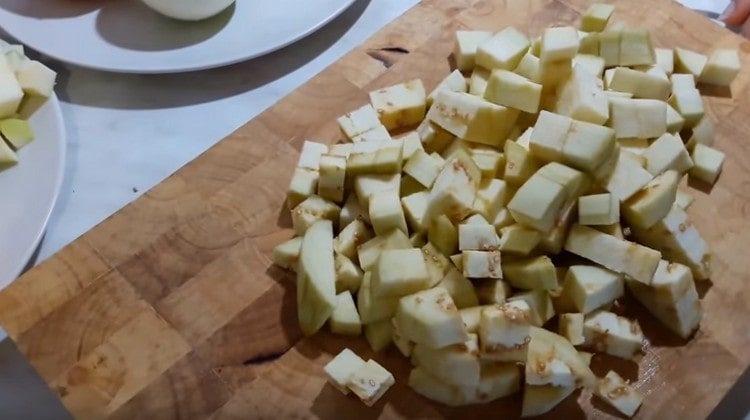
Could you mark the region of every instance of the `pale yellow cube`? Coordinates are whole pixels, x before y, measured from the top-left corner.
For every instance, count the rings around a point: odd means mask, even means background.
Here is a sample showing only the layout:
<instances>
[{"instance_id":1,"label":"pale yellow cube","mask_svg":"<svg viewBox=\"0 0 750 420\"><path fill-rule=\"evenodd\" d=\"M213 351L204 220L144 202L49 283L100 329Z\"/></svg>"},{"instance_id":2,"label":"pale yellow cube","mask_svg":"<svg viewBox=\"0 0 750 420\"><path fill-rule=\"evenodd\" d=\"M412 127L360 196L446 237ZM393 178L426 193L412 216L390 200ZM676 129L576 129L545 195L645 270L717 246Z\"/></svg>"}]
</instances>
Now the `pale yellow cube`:
<instances>
[{"instance_id":1,"label":"pale yellow cube","mask_svg":"<svg viewBox=\"0 0 750 420\"><path fill-rule=\"evenodd\" d=\"M490 70L478 66L474 68L469 79L469 89L468 93L475 96L483 97L491 73Z\"/></svg>"},{"instance_id":2,"label":"pale yellow cube","mask_svg":"<svg viewBox=\"0 0 750 420\"><path fill-rule=\"evenodd\" d=\"M644 336L642 331L637 321L632 321L613 313L601 310L593 313L587 316L584 322L584 333L586 345L591 347L598 352L603 352L618 357L626 359L632 359L638 352L642 351Z\"/></svg>"},{"instance_id":3,"label":"pale yellow cube","mask_svg":"<svg viewBox=\"0 0 750 420\"><path fill-rule=\"evenodd\" d=\"M599 3L593 3L582 16L581 26L581 30L589 32L600 32L604 30L614 10L614 5Z\"/></svg>"},{"instance_id":4,"label":"pale yellow cube","mask_svg":"<svg viewBox=\"0 0 750 420\"><path fill-rule=\"evenodd\" d=\"M540 256L509 261L503 264L503 275L505 280L514 288L530 290L550 290L558 288L556 269L550 258L546 256Z\"/></svg>"},{"instance_id":5,"label":"pale yellow cube","mask_svg":"<svg viewBox=\"0 0 750 420\"><path fill-rule=\"evenodd\" d=\"M549 62L572 59L577 54L580 43L577 30L569 26L564 27L553 27L545 29L542 36L540 58L542 62Z\"/></svg>"},{"instance_id":6,"label":"pale yellow cube","mask_svg":"<svg viewBox=\"0 0 750 420\"><path fill-rule=\"evenodd\" d=\"M438 91L447 90L457 92L468 92L468 84L462 73L457 69L452 72L436 86L433 90L427 97L427 107L431 106Z\"/></svg>"},{"instance_id":7,"label":"pale yellow cube","mask_svg":"<svg viewBox=\"0 0 750 420\"><path fill-rule=\"evenodd\" d=\"M578 53L573 60L573 67L579 66L593 76L602 77L604 70L605 64L604 59L596 55Z\"/></svg>"},{"instance_id":8,"label":"pale yellow cube","mask_svg":"<svg viewBox=\"0 0 750 420\"><path fill-rule=\"evenodd\" d=\"M482 309L478 329L481 347L480 352L481 357L488 360L526 362L526 352L530 339L531 317L531 309L525 301L518 300L500 305L488 306Z\"/></svg>"},{"instance_id":9,"label":"pale yellow cube","mask_svg":"<svg viewBox=\"0 0 750 420\"><path fill-rule=\"evenodd\" d=\"M669 77L674 71L674 51L670 48L655 48L655 61L656 65L660 67Z\"/></svg>"},{"instance_id":10,"label":"pale yellow cube","mask_svg":"<svg viewBox=\"0 0 750 420\"><path fill-rule=\"evenodd\" d=\"M328 152L328 146L321 143L310 141L304 141L298 161L297 168L303 168L317 171L319 169L320 157Z\"/></svg>"},{"instance_id":11,"label":"pale yellow cube","mask_svg":"<svg viewBox=\"0 0 750 420\"><path fill-rule=\"evenodd\" d=\"M609 371L605 377L600 380L595 392L596 395L614 407L623 414L628 417L632 417L641 405L644 396L630 386L630 384L624 380L614 371Z\"/></svg>"},{"instance_id":12,"label":"pale yellow cube","mask_svg":"<svg viewBox=\"0 0 750 420\"><path fill-rule=\"evenodd\" d=\"M57 73L38 61L32 60L27 60L22 62L16 70L15 75L19 84L26 95L40 96L46 98L52 95L56 79Z\"/></svg>"},{"instance_id":13,"label":"pale yellow cube","mask_svg":"<svg viewBox=\"0 0 750 420\"><path fill-rule=\"evenodd\" d=\"M316 222L320 220L329 220L335 223L339 219L340 208L335 204L316 195L311 195L298 205L292 209L291 213L292 223L296 234L301 236Z\"/></svg>"},{"instance_id":14,"label":"pale yellow cube","mask_svg":"<svg viewBox=\"0 0 750 420\"><path fill-rule=\"evenodd\" d=\"M612 303L624 294L624 282L622 276L612 271L600 267L584 265L575 265L568 268L562 287L562 295L579 313L586 314Z\"/></svg>"},{"instance_id":15,"label":"pale yellow cube","mask_svg":"<svg viewBox=\"0 0 750 420\"><path fill-rule=\"evenodd\" d=\"M393 229L398 229L405 233L408 233L405 216L400 201L397 190L386 190L374 193L370 198L369 203L369 212L370 220L374 230L377 235L382 235Z\"/></svg>"},{"instance_id":16,"label":"pale yellow cube","mask_svg":"<svg viewBox=\"0 0 750 420\"><path fill-rule=\"evenodd\" d=\"M440 348L466 342L469 338L461 317L449 293L443 287L435 287L400 298L395 318L401 333L405 339L434 348Z\"/></svg>"},{"instance_id":17,"label":"pale yellow cube","mask_svg":"<svg viewBox=\"0 0 750 420\"><path fill-rule=\"evenodd\" d=\"M471 71L475 66L475 58L478 46L493 36L492 32L486 31L456 31L454 48L453 53L456 64L458 70L463 71Z\"/></svg>"},{"instance_id":18,"label":"pale yellow cube","mask_svg":"<svg viewBox=\"0 0 750 420\"><path fill-rule=\"evenodd\" d=\"M559 334L567 339L574 345L580 345L584 343L585 339L583 335L583 330L584 314L580 313L565 313L559 315L559 323L558 328Z\"/></svg>"},{"instance_id":19,"label":"pale yellow cube","mask_svg":"<svg viewBox=\"0 0 750 420\"><path fill-rule=\"evenodd\" d=\"M402 197L401 199L401 203L403 207L407 222L412 232L426 232L428 227L423 224L424 215L427 209L429 197L429 191L421 191Z\"/></svg>"},{"instance_id":20,"label":"pale yellow cube","mask_svg":"<svg viewBox=\"0 0 750 420\"><path fill-rule=\"evenodd\" d=\"M376 111L369 103L363 106L342 116L337 119L339 126L346 136L350 139L372 129L376 128L381 125Z\"/></svg>"},{"instance_id":21,"label":"pale yellow cube","mask_svg":"<svg viewBox=\"0 0 750 420\"><path fill-rule=\"evenodd\" d=\"M601 166L612 153L616 146L615 141L615 133L613 129L587 122L573 120L571 128L566 137L562 151L563 159L563 163L572 167L583 171L590 172Z\"/></svg>"},{"instance_id":22,"label":"pale yellow cube","mask_svg":"<svg viewBox=\"0 0 750 420\"><path fill-rule=\"evenodd\" d=\"M614 130L617 138L656 138L667 132L666 122L667 108L667 104L662 101L650 99L622 99L610 100L611 107L610 111L611 125Z\"/></svg>"},{"instance_id":23,"label":"pale yellow cube","mask_svg":"<svg viewBox=\"0 0 750 420\"><path fill-rule=\"evenodd\" d=\"M566 195L564 187L542 176L534 175L522 185L509 203L507 207L516 221L524 225L538 230L544 233L549 232L554 226L556 218L565 200Z\"/></svg>"},{"instance_id":24,"label":"pale yellow cube","mask_svg":"<svg viewBox=\"0 0 750 420\"><path fill-rule=\"evenodd\" d=\"M337 203L341 203L344 197L346 168L346 158L338 156L328 155L322 155L320 161L319 167L318 194L321 197Z\"/></svg>"},{"instance_id":25,"label":"pale yellow cube","mask_svg":"<svg viewBox=\"0 0 750 420\"><path fill-rule=\"evenodd\" d=\"M377 113L382 124L389 130L397 128L415 125L421 122L425 115L426 105L426 95L424 87L420 79L415 79L400 84L370 92L370 100Z\"/></svg>"},{"instance_id":26,"label":"pale yellow cube","mask_svg":"<svg viewBox=\"0 0 750 420\"><path fill-rule=\"evenodd\" d=\"M358 369L352 373L347 383L347 387L365 403L369 407L375 404L383 395L395 382L395 380L390 372L373 360L369 360Z\"/></svg>"},{"instance_id":27,"label":"pale yellow cube","mask_svg":"<svg viewBox=\"0 0 750 420\"><path fill-rule=\"evenodd\" d=\"M494 226L487 223L481 224L461 224L458 226L459 250L463 251L468 250L473 250L488 251L497 249L499 245L499 240Z\"/></svg>"},{"instance_id":28,"label":"pale yellow cube","mask_svg":"<svg viewBox=\"0 0 750 420\"><path fill-rule=\"evenodd\" d=\"M503 30L495 34L490 38L481 43L477 49L476 58L476 64L490 70L498 68L509 70L514 69L529 48L530 42L527 36L512 27L508 27Z\"/></svg>"},{"instance_id":29,"label":"pale yellow cube","mask_svg":"<svg viewBox=\"0 0 750 420\"><path fill-rule=\"evenodd\" d=\"M468 278L487 278L502 279L501 255L499 251L479 251L469 250L462 253L463 257L462 263L463 267L463 275Z\"/></svg>"},{"instance_id":30,"label":"pale yellow cube","mask_svg":"<svg viewBox=\"0 0 750 420\"><path fill-rule=\"evenodd\" d=\"M520 111L495 104L467 93L444 91L438 93L434 103L427 114L427 118L459 138L469 141L495 146L499 146L506 139L517 118Z\"/></svg>"},{"instance_id":31,"label":"pale yellow cube","mask_svg":"<svg viewBox=\"0 0 750 420\"><path fill-rule=\"evenodd\" d=\"M701 75L709 58L704 55L691 50L680 48L674 48L674 71L677 73L683 73L690 74L697 78Z\"/></svg>"},{"instance_id":32,"label":"pale yellow cube","mask_svg":"<svg viewBox=\"0 0 750 420\"><path fill-rule=\"evenodd\" d=\"M558 87L558 97L555 105L555 109L557 113L568 116L576 120L588 122L600 125L604 124L609 118L609 106L608 97L601 88L599 79L587 71L582 66L578 65L573 68L571 75Z\"/></svg>"},{"instance_id":33,"label":"pale yellow cube","mask_svg":"<svg viewBox=\"0 0 750 420\"><path fill-rule=\"evenodd\" d=\"M316 193L319 179L319 172L315 170L300 168L296 168L293 174L287 193L287 205L290 210L297 206L308 197Z\"/></svg>"},{"instance_id":34,"label":"pale yellow cube","mask_svg":"<svg viewBox=\"0 0 750 420\"><path fill-rule=\"evenodd\" d=\"M620 204L618 199L610 193L599 194L583 196L578 199L578 208L579 224L584 225L610 225L619 222L620 210Z\"/></svg>"},{"instance_id":35,"label":"pale yellow cube","mask_svg":"<svg viewBox=\"0 0 750 420\"><path fill-rule=\"evenodd\" d=\"M376 296L404 296L426 288L430 277L421 249L398 249L396 250L384 250L380 256L372 276L372 292Z\"/></svg>"},{"instance_id":36,"label":"pale yellow cube","mask_svg":"<svg viewBox=\"0 0 750 420\"><path fill-rule=\"evenodd\" d=\"M526 53L522 58L517 67L513 71L518 74L533 82L537 83L541 83L541 66L540 59L536 56L531 53Z\"/></svg>"},{"instance_id":37,"label":"pale yellow cube","mask_svg":"<svg viewBox=\"0 0 750 420\"><path fill-rule=\"evenodd\" d=\"M675 200L678 185L683 174L673 170L669 170L657 176L651 181L640 191L623 203L622 210L623 216L630 226L642 229L646 229L652 226L665 217L669 212Z\"/></svg>"},{"instance_id":38,"label":"pale yellow cube","mask_svg":"<svg viewBox=\"0 0 750 420\"><path fill-rule=\"evenodd\" d=\"M376 126L362 133L351 138L352 142L356 143L363 142L374 142L379 143L391 140L392 138L384 125L379 123Z\"/></svg>"},{"instance_id":39,"label":"pale yellow cube","mask_svg":"<svg viewBox=\"0 0 750 420\"><path fill-rule=\"evenodd\" d=\"M441 152L454 140L455 136L441 127L427 119L426 119L418 126L417 131L423 147L426 153Z\"/></svg>"},{"instance_id":40,"label":"pale yellow cube","mask_svg":"<svg viewBox=\"0 0 750 420\"><path fill-rule=\"evenodd\" d=\"M491 102L523 111L533 113L538 111L542 89L541 85L533 82L524 77L507 70L497 69L492 72L484 94L484 98Z\"/></svg>"},{"instance_id":41,"label":"pale yellow cube","mask_svg":"<svg viewBox=\"0 0 750 420\"><path fill-rule=\"evenodd\" d=\"M646 160L646 169L654 176L658 175L668 170L674 170L683 173L689 170L693 166L693 162L681 139L676 135L666 133L655 141L643 152L643 156Z\"/></svg>"},{"instance_id":42,"label":"pale yellow cube","mask_svg":"<svg viewBox=\"0 0 750 420\"><path fill-rule=\"evenodd\" d=\"M432 185L442 167L439 162L423 151L416 151L407 161L403 168L403 172L409 175L426 188L430 188Z\"/></svg>"},{"instance_id":43,"label":"pale yellow cube","mask_svg":"<svg viewBox=\"0 0 750 420\"><path fill-rule=\"evenodd\" d=\"M649 31L644 28L625 28L621 30L619 52L619 65L623 66L646 65L650 65L655 63L655 53L652 44Z\"/></svg>"},{"instance_id":44,"label":"pale yellow cube","mask_svg":"<svg viewBox=\"0 0 750 420\"><path fill-rule=\"evenodd\" d=\"M361 334L362 324L351 294L348 290L336 295L336 306L329 320L329 324L332 332L336 334L349 335L357 336Z\"/></svg>"},{"instance_id":45,"label":"pale yellow cube","mask_svg":"<svg viewBox=\"0 0 750 420\"><path fill-rule=\"evenodd\" d=\"M529 254L539 243L542 237L541 233L536 230L528 228L518 224L511 225L500 228L500 238L499 249L503 252L525 256Z\"/></svg>"},{"instance_id":46,"label":"pale yellow cube","mask_svg":"<svg viewBox=\"0 0 750 420\"><path fill-rule=\"evenodd\" d=\"M725 157L724 153L711 147L700 144L696 144L691 156L695 165L689 170L689 175L694 178L713 185L716 181L722 169Z\"/></svg>"},{"instance_id":47,"label":"pale yellow cube","mask_svg":"<svg viewBox=\"0 0 750 420\"><path fill-rule=\"evenodd\" d=\"M721 86L729 86L738 74L739 74L741 67L738 51L735 49L717 49L711 53L703 70L698 79L699 82Z\"/></svg>"},{"instance_id":48,"label":"pale yellow cube","mask_svg":"<svg viewBox=\"0 0 750 420\"><path fill-rule=\"evenodd\" d=\"M357 370L365 364L365 361L349 349L345 348L324 367L324 371L330 383L336 388L344 394L351 392L347 386L348 381Z\"/></svg>"}]
</instances>

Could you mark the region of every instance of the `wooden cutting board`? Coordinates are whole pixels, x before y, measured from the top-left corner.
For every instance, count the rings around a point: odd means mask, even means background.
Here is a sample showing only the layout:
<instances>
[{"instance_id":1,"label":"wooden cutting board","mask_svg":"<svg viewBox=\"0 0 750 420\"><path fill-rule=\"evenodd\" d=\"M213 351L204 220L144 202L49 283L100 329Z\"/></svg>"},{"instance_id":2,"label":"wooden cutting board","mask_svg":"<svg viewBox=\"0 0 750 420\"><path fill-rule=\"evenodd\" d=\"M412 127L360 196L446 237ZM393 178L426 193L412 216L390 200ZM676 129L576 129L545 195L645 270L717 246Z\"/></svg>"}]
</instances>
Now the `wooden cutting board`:
<instances>
[{"instance_id":1,"label":"wooden cutting board","mask_svg":"<svg viewBox=\"0 0 750 420\"><path fill-rule=\"evenodd\" d=\"M511 24L535 36L547 25L576 24L587 5L585 0L425 0L314 78L141 197L20 278L0 294L0 322L30 362L73 414L81 418L260 418L319 417L328 418L516 416L520 413L520 395L482 406L448 410L417 395L405 385L409 365L394 349L372 356L363 339L346 339L325 334L303 340L296 324L294 276L270 265L273 246L292 236L289 216L284 204L285 192L303 140L312 138L331 143L341 138L334 118L366 102L368 91L419 76L429 89L448 73L453 31L460 28L498 29ZM600 376L613 367L647 396L638 416L645 418L702 418L713 409L750 362L750 274L750 108L748 104L750 72L743 70L730 91L707 91L707 112L717 124L717 147L728 154L722 177L710 194L694 191L697 200L689 212L715 253L713 282L699 284L706 316L694 338L686 343L666 333L652 318L631 304L650 342L644 357L638 363L597 356L592 367ZM615 21L651 28L656 45L688 47L705 53L717 46L739 47L747 70L750 44L669 0L618 0ZM375 359L394 372L398 382L373 409L326 386L321 367L344 345ZM613 411L580 392L550 413L556 417L613 416Z\"/></svg>"}]
</instances>

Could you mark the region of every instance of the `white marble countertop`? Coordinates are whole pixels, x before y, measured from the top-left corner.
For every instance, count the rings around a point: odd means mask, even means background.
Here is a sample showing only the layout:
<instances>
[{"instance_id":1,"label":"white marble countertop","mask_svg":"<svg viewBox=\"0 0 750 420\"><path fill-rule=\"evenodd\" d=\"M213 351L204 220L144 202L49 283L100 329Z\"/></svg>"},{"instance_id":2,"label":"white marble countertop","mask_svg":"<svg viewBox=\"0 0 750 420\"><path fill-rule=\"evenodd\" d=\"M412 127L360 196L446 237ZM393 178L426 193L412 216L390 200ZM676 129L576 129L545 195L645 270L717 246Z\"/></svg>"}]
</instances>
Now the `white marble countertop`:
<instances>
[{"instance_id":1,"label":"white marble countertop","mask_svg":"<svg viewBox=\"0 0 750 420\"><path fill-rule=\"evenodd\" d=\"M61 100L68 138L68 151L63 188L35 262L43 260L152 187L205 150L303 83L415 4L418 0L359 0L341 16L313 35L275 53L243 63L219 69L185 74L144 76L107 73L69 66L53 61L45 61L59 73L58 94ZM14 344L7 339L0 343L0 412L3 418L60 418L68 415L15 349ZM721 13L729 0L683 0L688 6Z\"/></svg>"}]
</instances>

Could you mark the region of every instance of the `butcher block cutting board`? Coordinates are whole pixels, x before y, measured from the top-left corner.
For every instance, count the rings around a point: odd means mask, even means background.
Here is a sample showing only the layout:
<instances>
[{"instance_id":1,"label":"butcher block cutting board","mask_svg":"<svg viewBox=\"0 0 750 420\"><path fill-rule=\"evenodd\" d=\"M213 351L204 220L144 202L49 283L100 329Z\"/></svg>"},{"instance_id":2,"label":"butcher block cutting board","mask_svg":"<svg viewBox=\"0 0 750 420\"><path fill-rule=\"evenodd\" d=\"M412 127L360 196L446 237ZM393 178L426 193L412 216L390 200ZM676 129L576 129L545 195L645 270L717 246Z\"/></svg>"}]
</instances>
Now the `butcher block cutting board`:
<instances>
[{"instance_id":1,"label":"butcher block cutting board","mask_svg":"<svg viewBox=\"0 0 750 420\"><path fill-rule=\"evenodd\" d=\"M367 102L369 91L417 77L430 89L449 72L453 31L463 28L496 30L511 24L533 36L549 25L576 24L588 4L583 0L425 0L321 73L141 197L21 277L0 294L0 322L22 352L71 413L78 418L317 418L466 417L474 416L515 417L520 414L520 395L485 405L450 410L413 393L406 384L409 364L394 348L373 356L362 338L346 339L325 333L303 339L296 322L294 275L271 265L271 248L293 235L284 195L304 139L333 143L342 137L334 118ZM650 28L657 46L682 46L705 53L717 46L738 47L745 67L729 91L707 91L707 113L717 125L717 146L727 154L723 175L711 192L692 191L697 198L689 213L715 253L712 281L699 284L705 313L700 329L689 342L671 336L635 303L627 302L649 340L644 356L636 363L596 355L591 368L601 376L610 368L633 381L646 398L637 416L644 418L702 418L712 411L750 363L750 108L750 44L698 15L667 0L618 0L614 21ZM325 382L322 366L345 346L377 360L393 372L398 383L371 409L350 396L344 396ZM578 392L549 414L566 418L617 416L587 392Z\"/></svg>"}]
</instances>

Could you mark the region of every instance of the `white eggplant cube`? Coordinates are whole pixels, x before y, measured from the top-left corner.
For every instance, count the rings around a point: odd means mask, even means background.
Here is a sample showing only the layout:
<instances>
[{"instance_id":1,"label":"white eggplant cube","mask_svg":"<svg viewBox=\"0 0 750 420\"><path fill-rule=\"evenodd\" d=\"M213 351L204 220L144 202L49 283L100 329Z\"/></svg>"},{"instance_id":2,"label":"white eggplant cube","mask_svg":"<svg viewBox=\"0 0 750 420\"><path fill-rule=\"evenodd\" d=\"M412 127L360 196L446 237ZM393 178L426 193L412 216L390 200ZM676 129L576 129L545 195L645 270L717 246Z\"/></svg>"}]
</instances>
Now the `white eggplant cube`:
<instances>
[{"instance_id":1,"label":"white eggplant cube","mask_svg":"<svg viewBox=\"0 0 750 420\"><path fill-rule=\"evenodd\" d=\"M377 113L370 103L365 105L338 118L337 121L341 129L348 138L351 139L368 131L381 126Z\"/></svg>"},{"instance_id":2,"label":"white eggplant cube","mask_svg":"<svg viewBox=\"0 0 750 420\"><path fill-rule=\"evenodd\" d=\"M692 159L695 165L689 170L689 175L694 178L713 185L716 181L721 171L725 157L724 153L711 147L701 144L696 144L692 154Z\"/></svg>"},{"instance_id":3,"label":"white eggplant cube","mask_svg":"<svg viewBox=\"0 0 750 420\"><path fill-rule=\"evenodd\" d=\"M499 247L499 239L493 225L487 224L460 224L458 227L459 250L463 251L468 250L488 251L495 250Z\"/></svg>"},{"instance_id":4,"label":"white eggplant cube","mask_svg":"<svg viewBox=\"0 0 750 420\"><path fill-rule=\"evenodd\" d=\"M562 152L564 162L574 168L589 172L593 171L603 163L612 152L615 147L615 133L611 128L597 125L591 123L574 120L571 126L571 129L566 138Z\"/></svg>"},{"instance_id":5,"label":"white eggplant cube","mask_svg":"<svg viewBox=\"0 0 750 420\"><path fill-rule=\"evenodd\" d=\"M741 67L738 51L735 49L716 49L709 57L707 62L698 78L699 82L721 86L729 86L734 79L739 74Z\"/></svg>"},{"instance_id":6,"label":"white eggplant cube","mask_svg":"<svg viewBox=\"0 0 750 420\"><path fill-rule=\"evenodd\" d=\"M441 169L442 165L432 157L423 151L416 151L407 161L403 168L403 172L409 175L426 188L430 188Z\"/></svg>"},{"instance_id":7,"label":"white eggplant cube","mask_svg":"<svg viewBox=\"0 0 750 420\"><path fill-rule=\"evenodd\" d=\"M613 168L610 173L601 180L601 184L613 195L621 201L627 200L648 184L654 177L641 166L640 162L635 159L623 151L619 151Z\"/></svg>"},{"instance_id":8,"label":"white eggplant cube","mask_svg":"<svg viewBox=\"0 0 750 420\"><path fill-rule=\"evenodd\" d=\"M39 96L47 98L52 95L56 79L57 73L38 61L28 60L23 62L15 72L18 82L25 93L29 95Z\"/></svg>"},{"instance_id":9,"label":"white eggplant cube","mask_svg":"<svg viewBox=\"0 0 750 420\"><path fill-rule=\"evenodd\" d=\"M377 235L383 235L394 229L398 229L405 233L408 233L405 217L398 194L395 190L385 190L374 193L370 198L369 205L369 212L370 220L374 230Z\"/></svg>"},{"instance_id":10,"label":"white eggplant cube","mask_svg":"<svg viewBox=\"0 0 750 420\"><path fill-rule=\"evenodd\" d=\"M457 68L461 71L469 71L475 68L475 58L478 46L493 36L492 32L486 31L456 31L455 37L456 37L453 53Z\"/></svg>"},{"instance_id":11,"label":"white eggplant cube","mask_svg":"<svg viewBox=\"0 0 750 420\"><path fill-rule=\"evenodd\" d=\"M599 194L583 196L578 199L578 208L579 224L584 225L610 225L618 222L620 215L620 204L619 199L608 193L603 194Z\"/></svg>"},{"instance_id":12,"label":"white eggplant cube","mask_svg":"<svg viewBox=\"0 0 750 420\"><path fill-rule=\"evenodd\" d=\"M611 123L617 138L656 138L667 132L666 125L667 106L665 102L651 99L626 99L615 99L610 101L611 109L610 111Z\"/></svg>"},{"instance_id":13,"label":"white eggplant cube","mask_svg":"<svg viewBox=\"0 0 750 420\"><path fill-rule=\"evenodd\" d=\"M303 168L296 168L291 179L287 194L287 204L290 209L294 208L308 197L315 194L317 190L317 186L319 179L319 172L317 171Z\"/></svg>"},{"instance_id":14,"label":"white eggplant cube","mask_svg":"<svg viewBox=\"0 0 750 420\"><path fill-rule=\"evenodd\" d=\"M361 334L362 324L351 294L348 290L337 295L336 299L337 301L336 306L329 320L329 324L332 332L336 334L349 335L357 336Z\"/></svg>"},{"instance_id":15,"label":"white eggplant cube","mask_svg":"<svg viewBox=\"0 0 750 420\"><path fill-rule=\"evenodd\" d=\"M400 298L395 317L404 338L418 344L423 344L432 348L440 348L466 342L469 338L461 317L449 293L443 287L436 287Z\"/></svg>"},{"instance_id":16,"label":"white eggplant cube","mask_svg":"<svg viewBox=\"0 0 750 420\"><path fill-rule=\"evenodd\" d=\"M587 314L612 302L623 295L624 291L624 282L622 276L616 273L606 269L594 266L580 265L575 265L570 267L565 277L563 284L563 294L573 305L577 311L583 314Z\"/></svg>"},{"instance_id":17,"label":"white eggplant cube","mask_svg":"<svg viewBox=\"0 0 750 420\"><path fill-rule=\"evenodd\" d=\"M574 225L571 229L565 244L565 250L593 261L613 271L627 275L645 284L649 284L661 258L660 252L638 244L620 239L612 235L607 234L586 226Z\"/></svg>"},{"instance_id":18,"label":"white eggplant cube","mask_svg":"<svg viewBox=\"0 0 750 420\"><path fill-rule=\"evenodd\" d=\"M370 100L377 113L382 124L389 130L397 128L415 125L421 122L425 115L426 107L426 95L424 87L420 79L415 79L400 84L370 92Z\"/></svg>"},{"instance_id":19,"label":"white eggplant cube","mask_svg":"<svg viewBox=\"0 0 750 420\"><path fill-rule=\"evenodd\" d=\"M646 65L650 65L655 63L655 53L651 42L650 33L646 28L626 28L621 30L619 52L619 65L623 66Z\"/></svg>"},{"instance_id":20,"label":"white eggplant cube","mask_svg":"<svg viewBox=\"0 0 750 420\"><path fill-rule=\"evenodd\" d=\"M341 203L344 197L346 168L346 158L340 156L326 155L322 155L320 160L319 167L318 193L321 197L337 203Z\"/></svg>"},{"instance_id":21,"label":"white eggplant cube","mask_svg":"<svg viewBox=\"0 0 750 420\"><path fill-rule=\"evenodd\" d=\"M490 38L481 43L477 49L476 58L476 64L490 70L498 68L502 69L511 70L515 68L528 49L530 44L529 39L522 33L512 27L508 27L503 30L495 34Z\"/></svg>"},{"instance_id":22,"label":"white eggplant cube","mask_svg":"<svg viewBox=\"0 0 750 420\"><path fill-rule=\"evenodd\" d=\"M702 54L683 48L674 48L674 58L675 72L680 73L685 73L690 74L697 78L701 75L709 58Z\"/></svg>"},{"instance_id":23,"label":"white eggplant cube","mask_svg":"<svg viewBox=\"0 0 750 420\"><path fill-rule=\"evenodd\" d=\"M519 111L492 103L476 96L466 93L443 91L437 94L433 105L427 114L427 118L459 138L469 141L495 146L499 146L507 137L518 116Z\"/></svg>"},{"instance_id":24,"label":"white eggplant cube","mask_svg":"<svg viewBox=\"0 0 750 420\"><path fill-rule=\"evenodd\" d=\"M347 387L365 403L369 407L375 404L383 395L395 382L395 380L391 373L373 360L369 360L358 369L351 375L347 383Z\"/></svg>"},{"instance_id":25,"label":"white eggplant cube","mask_svg":"<svg viewBox=\"0 0 750 420\"><path fill-rule=\"evenodd\" d=\"M536 113L539 107L542 90L542 86L529 80L524 77L510 71L501 69L496 69L491 74L484 94L484 98L491 102L508 107L514 108L529 113Z\"/></svg>"},{"instance_id":26,"label":"white eggplant cube","mask_svg":"<svg viewBox=\"0 0 750 420\"><path fill-rule=\"evenodd\" d=\"M452 72L436 86L433 90L427 97L427 106L429 107L433 102L436 95L439 91L446 90L457 92L468 92L468 84L460 70L457 69Z\"/></svg>"},{"instance_id":27,"label":"white eggplant cube","mask_svg":"<svg viewBox=\"0 0 750 420\"><path fill-rule=\"evenodd\" d=\"M525 301L519 300L498 305L486 306L481 312L479 327L479 334L481 346L481 357L489 360L504 361L513 361L526 362L526 352L530 338L530 327L531 309Z\"/></svg>"},{"instance_id":28,"label":"white eggplant cube","mask_svg":"<svg viewBox=\"0 0 750 420\"><path fill-rule=\"evenodd\" d=\"M324 371L330 383L336 388L344 394L348 394L350 391L347 385L354 372L358 371L366 362L349 349L345 348L324 367Z\"/></svg>"},{"instance_id":29,"label":"white eggplant cube","mask_svg":"<svg viewBox=\"0 0 750 420\"><path fill-rule=\"evenodd\" d=\"M559 334L567 339L575 346L583 344L585 340L583 333L584 314L580 313L564 313L559 315Z\"/></svg>"},{"instance_id":30,"label":"white eggplant cube","mask_svg":"<svg viewBox=\"0 0 750 420\"><path fill-rule=\"evenodd\" d=\"M529 146L529 151L533 154L541 159L553 161L557 161L562 159L562 155L567 136L573 122L572 118L542 110L539 115L534 127L530 135Z\"/></svg>"},{"instance_id":31,"label":"white eggplant cube","mask_svg":"<svg viewBox=\"0 0 750 420\"><path fill-rule=\"evenodd\" d=\"M515 220L523 225L536 229L543 233L548 232L554 227L555 220L561 209L566 197L566 193L564 187L542 176L534 175L521 186L507 206Z\"/></svg>"},{"instance_id":32,"label":"white eggplant cube","mask_svg":"<svg viewBox=\"0 0 750 420\"><path fill-rule=\"evenodd\" d=\"M683 173L693 167L693 162L681 139L676 135L666 133L655 141L644 151L643 155L646 160L646 170L655 176L660 174L668 170L674 170L678 172Z\"/></svg>"},{"instance_id":33,"label":"white eggplant cube","mask_svg":"<svg viewBox=\"0 0 750 420\"><path fill-rule=\"evenodd\" d=\"M614 5L598 3L594 3L587 9L582 18L581 25L581 30L588 32L600 32L605 29L610 18L615 9Z\"/></svg>"},{"instance_id":34,"label":"white eggplant cube","mask_svg":"<svg viewBox=\"0 0 750 420\"><path fill-rule=\"evenodd\" d=\"M601 310L593 313L586 317L584 324L584 333L586 345L591 347L598 352L602 352L625 359L632 359L636 354L642 350L644 336L638 323L619 316L613 313Z\"/></svg>"},{"instance_id":35,"label":"white eggplant cube","mask_svg":"<svg viewBox=\"0 0 750 420\"><path fill-rule=\"evenodd\" d=\"M542 62L549 62L572 59L577 54L580 44L577 30L569 26L564 27L553 27L545 29L542 36L541 45L540 58Z\"/></svg>"},{"instance_id":36,"label":"white eggplant cube","mask_svg":"<svg viewBox=\"0 0 750 420\"><path fill-rule=\"evenodd\" d=\"M652 226L665 217L669 212L676 198L677 188L681 178L681 174L673 170L669 170L656 177L651 181L641 190L623 204L622 210L625 220L633 227L642 229L646 229Z\"/></svg>"},{"instance_id":37,"label":"white eggplant cube","mask_svg":"<svg viewBox=\"0 0 750 420\"><path fill-rule=\"evenodd\" d=\"M600 380L595 391L595 394L626 416L632 417L641 405L643 397L639 392L634 389L614 371L609 371L605 377Z\"/></svg>"},{"instance_id":38,"label":"white eggplant cube","mask_svg":"<svg viewBox=\"0 0 750 420\"><path fill-rule=\"evenodd\" d=\"M468 278L487 278L502 279L502 275L501 256L499 251L479 251L469 250L462 253L463 258L462 261L463 275Z\"/></svg>"},{"instance_id":39,"label":"white eggplant cube","mask_svg":"<svg viewBox=\"0 0 750 420\"><path fill-rule=\"evenodd\" d=\"M385 250L381 253L372 276L372 291L375 296L404 296L421 290L427 287L430 278L421 249L398 249L396 250Z\"/></svg>"}]
</instances>

